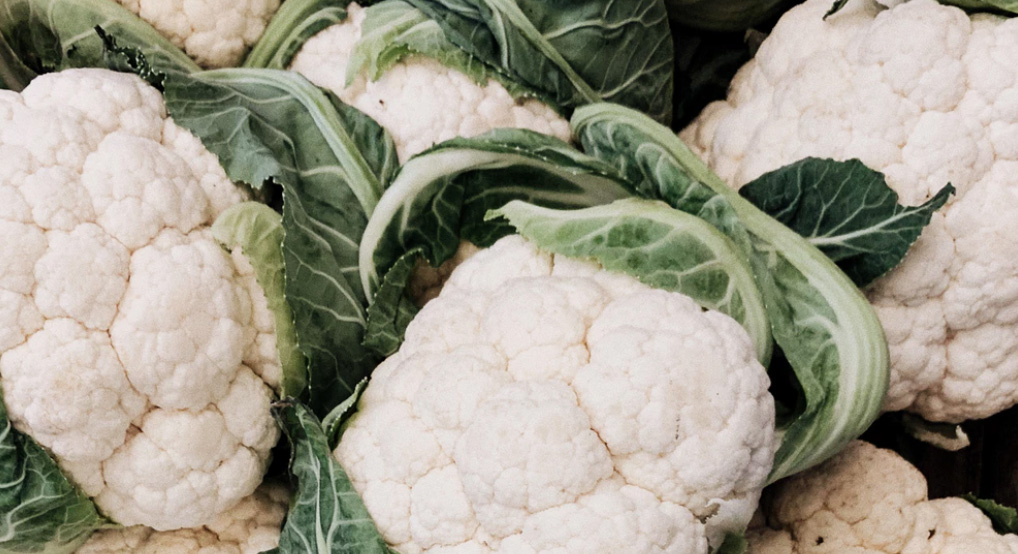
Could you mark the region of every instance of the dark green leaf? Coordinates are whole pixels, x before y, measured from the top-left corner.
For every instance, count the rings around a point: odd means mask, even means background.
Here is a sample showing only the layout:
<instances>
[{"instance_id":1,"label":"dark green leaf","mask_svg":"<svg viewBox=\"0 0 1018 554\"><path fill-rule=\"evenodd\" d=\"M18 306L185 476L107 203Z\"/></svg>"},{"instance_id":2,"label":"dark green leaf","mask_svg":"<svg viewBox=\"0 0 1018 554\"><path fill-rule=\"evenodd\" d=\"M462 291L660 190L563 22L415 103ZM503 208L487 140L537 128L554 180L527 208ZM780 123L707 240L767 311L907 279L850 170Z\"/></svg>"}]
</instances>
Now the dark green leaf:
<instances>
[{"instance_id":1,"label":"dark green leaf","mask_svg":"<svg viewBox=\"0 0 1018 554\"><path fill-rule=\"evenodd\" d=\"M87 540L91 533L106 522L98 513L92 501L64 476L54 460L32 439L14 429L9 421L4 403L0 401L0 515L0 552L21 553L37 552L70 553Z\"/></svg>"},{"instance_id":2,"label":"dark green leaf","mask_svg":"<svg viewBox=\"0 0 1018 554\"><path fill-rule=\"evenodd\" d=\"M421 254L420 250L414 249L401 256L385 274L372 302L368 310L367 327L365 334L364 345L385 358L396 352L402 342L405 330L419 309L407 294L407 286L414 268Z\"/></svg>"},{"instance_id":3,"label":"dark green leaf","mask_svg":"<svg viewBox=\"0 0 1018 554\"><path fill-rule=\"evenodd\" d=\"M328 27L345 21L347 17L347 7L351 0L286 0L275 14L259 40L248 54L244 62L244 67L255 68L286 69L296 54L307 40Z\"/></svg>"},{"instance_id":4,"label":"dark green leaf","mask_svg":"<svg viewBox=\"0 0 1018 554\"><path fill-rule=\"evenodd\" d=\"M737 71L752 58L754 51L744 32L722 33L699 31L682 27L673 27L675 58L674 117L671 127L678 129L685 127L698 115L708 103L726 98L729 86ZM709 0L710 5L715 6L725 3Z\"/></svg>"},{"instance_id":5,"label":"dark green leaf","mask_svg":"<svg viewBox=\"0 0 1018 554\"><path fill-rule=\"evenodd\" d=\"M544 0L407 0L441 26L449 40L487 65L500 68L519 82L549 98L556 104L567 109L601 100L616 102L636 108L663 122L671 120L673 49L666 11L661 0L630 0L622 2L608 0L548 2Z\"/></svg>"},{"instance_id":6,"label":"dark green leaf","mask_svg":"<svg viewBox=\"0 0 1018 554\"><path fill-rule=\"evenodd\" d=\"M193 72L200 69L191 59L148 24L117 3L109 0L0 0L0 33L22 65L19 71L23 76L25 67L37 74L75 67L106 67L103 57L103 42L93 29L99 25L110 35L114 36L122 47L137 49L144 53L153 67L161 71Z\"/></svg>"},{"instance_id":7,"label":"dark green leaf","mask_svg":"<svg viewBox=\"0 0 1018 554\"><path fill-rule=\"evenodd\" d=\"M0 89L12 90L18 92L25 88L28 84L37 74L23 64L14 51L6 41L2 33L0 33Z\"/></svg>"},{"instance_id":8,"label":"dark green leaf","mask_svg":"<svg viewBox=\"0 0 1018 554\"><path fill-rule=\"evenodd\" d=\"M388 554L389 550L343 468L334 458L321 425L312 413L302 405L291 402L282 402L274 408L274 412L292 447L290 471L297 488L296 499L289 511L280 539L278 550L281 554Z\"/></svg>"},{"instance_id":9,"label":"dark green leaf","mask_svg":"<svg viewBox=\"0 0 1018 554\"><path fill-rule=\"evenodd\" d=\"M806 158L760 177L739 190L740 194L763 211L806 238L831 259L861 288L897 266L928 223L934 212L943 206L954 191L952 185L947 185L925 204L913 208L897 204L898 196L887 184L882 173L867 168L859 159L842 162L826 159Z\"/></svg>"},{"instance_id":10,"label":"dark green leaf","mask_svg":"<svg viewBox=\"0 0 1018 554\"><path fill-rule=\"evenodd\" d=\"M994 530L1001 534L1018 534L1018 512L1014 508L1001 505L991 499L980 499L971 494L967 494L962 497L971 503L981 510L992 522Z\"/></svg>"},{"instance_id":11,"label":"dark green leaf","mask_svg":"<svg viewBox=\"0 0 1018 554\"><path fill-rule=\"evenodd\" d=\"M849 0L835 0L831 7L825 14L823 18L825 20L829 17L835 14L845 7L848 4Z\"/></svg>"},{"instance_id":12,"label":"dark green leaf","mask_svg":"<svg viewBox=\"0 0 1018 554\"><path fill-rule=\"evenodd\" d=\"M317 413L324 414L352 393L357 382L366 376L378 361L375 355L362 346L366 317L367 296L358 279L357 245L384 186L397 166L393 142L373 120L310 84L296 73L272 70L230 69L175 76L167 80L165 94L168 109L175 121L199 137L210 151L216 153L231 179L257 186L270 179L283 187L284 258L286 271L285 294L294 316L298 344L309 363L310 405Z\"/></svg>"}]
</instances>

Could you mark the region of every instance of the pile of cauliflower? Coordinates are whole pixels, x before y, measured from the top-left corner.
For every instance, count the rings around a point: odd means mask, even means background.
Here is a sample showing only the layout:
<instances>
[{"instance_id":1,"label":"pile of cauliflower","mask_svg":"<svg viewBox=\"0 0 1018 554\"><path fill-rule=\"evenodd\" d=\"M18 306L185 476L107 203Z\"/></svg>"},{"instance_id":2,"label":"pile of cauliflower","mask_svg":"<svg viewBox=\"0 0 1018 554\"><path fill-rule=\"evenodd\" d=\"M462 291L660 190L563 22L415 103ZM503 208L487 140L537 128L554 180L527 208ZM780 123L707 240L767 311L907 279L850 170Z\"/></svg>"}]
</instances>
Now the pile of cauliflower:
<instances>
[{"instance_id":1,"label":"pile of cauliflower","mask_svg":"<svg viewBox=\"0 0 1018 554\"><path fill-rule=\"evenodd\" d=\"M275 349L274 321L248 262L239 253L232 256L214 241L208 228L220 212L245 197L201 143L167 117L161 94L136 76L100 70L80 69L39 76L21 94L0 90L0 245L6 262L0 266L0 385L13 426L46 448L69 477L94 501L104 515L123 525L142 525L163 530L208 524L256 490L280 434L269 409L281 371Z\"/></svg>"},{"instance_id":2,"label":"pile of cauliflower","mask_svg":"<svg viewBox=\"0 0 1018 554\"><path fill-rule=\"evenodd\" d=\"M607 272L594 263L546 253L519 236L509 236L464 261L409 325L402 348L376 369L335 452L385 538L401 552L596 553L600 552L685 553L707 552L708 537L715 545L725 530L740 530L749 520L771 467L775 448L773 402L765 369L757 362L749 336L731 317L701 308L685 295L653 289L628 276Z\"/></svg>"}]
</instances>

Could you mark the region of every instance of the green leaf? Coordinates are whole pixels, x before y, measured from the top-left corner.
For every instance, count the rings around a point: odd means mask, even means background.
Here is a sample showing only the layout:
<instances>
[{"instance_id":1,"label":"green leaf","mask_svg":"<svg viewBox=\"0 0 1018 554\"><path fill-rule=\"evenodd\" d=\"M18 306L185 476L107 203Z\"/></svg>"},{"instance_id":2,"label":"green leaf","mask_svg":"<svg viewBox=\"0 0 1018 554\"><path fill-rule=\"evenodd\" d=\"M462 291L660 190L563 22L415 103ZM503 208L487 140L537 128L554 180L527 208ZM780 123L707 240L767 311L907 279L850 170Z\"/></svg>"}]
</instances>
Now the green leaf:
<instances>
[{"instance_id":1,"label":"green leaf","mask_svg":"<svg viewBox=\"0 0 1018 554\"><path fill-rule=\"evenodd\" d=\"M329 447L334 449L338 444L341 438L342 428L343 424L352 416L363 392L369 382L369 378L365 378L356 385L354 393L326 415L322 421L322 426L325 432Z\"/></svg>"},{"instance_id":2,"label":"green leaf","mask_svg":"<svg viewBox=\"0 0 1018 554\"><path fill-rule=\"evenodd\" d=\"M289 511L280 539L278 550L281 554L388 554L389 550L343 468L334 458L327 442L325 432L311 411L299 403L283 402L274 407L274 412L292 447L290 471L297 488L296 498Z\"/></svg>"},{"instance_id":3,"label":"green leaf","mask_svg":"<svg viewBox=\"0 0 1018 554\"><path fill-rule=\"evenodd\" d=\"M1 32L0 34L0 89L12 90L18 92L24 89L37 74L23 64L14 51L7 42Z\"/></svg>"},{"instance_id":4,"label":"green leaf","mask_svg":"<svg viewBox=\"0 0 1018 554\"><path fill-rule=\"evenodd\" d=\"M407 293L407 285L417 261L421 253L419 249L414 249L402 255L385 274L372 302L368 309L367 326L363 345L382 356L386 357L396 352L402 342L406 328L419 310Z\"/></svg>"},{"instance_id":5,"label":"green leaf","mask_svg":"<svg viewBox=\"0 0 1018 554\"><path fill-rule=\"evenodd\" d=\"M371 293L378 288L381 278L405 252L418 249L429 263L436 267L454 254L462 237L483 247L512 232L507 223L485 223L484 214L516 198L550 208L589 207L634 195L627 182L609 166L582 154L561 141L538 133L515 129L502 129L471 139L454 139L441 144L409 160L386 191L371 218L360 245L360 271L363 287Z\"/></svg>"},{"instance_id":6,"label":"green leaf","mask_svg":"<svg viewBox=\"0 0 1018 554\"><path fill-rule=\"evenodd\" d=\"M728 32L745 31L774 17L796 3L791 0L665 0L671 19L679 23L697 29Z\"/></svg>"},{"instance_id":7,"label":"green leaf","mask_svg":"<svg viewBox=\"0 0 1018 554\"><path fill-rule=\"evenodd\" d=\"M564 109L604 100L621 103L648 113L658 121L669 122L671 118L673 55L671 36L665 9L661 0L632 0L621 2L606 0L551 2L543 0L407 0L441 26L450 41L487 65L500 68L517 81L539 92Z\"/></svg>"},{"instance_id":8,"label":"green leaf","mask_svg":"<svg viewBox=\"0 0 1018 554\"><path fill-rule=\"evenodd\" d=\"M4 403L0 401L0 515L0 553L18 553L41 552L62 554L72 552L85 542L91 533L107 522L98 513L92 501L67 479L50 455L30 437L19 432L11 426Z\"/></svg>"},{"instance_id":9,"label":"green leaf","mask_svg":"<svg viewBox=\"0 0 1018 554\"><path fill-rule=\"evenodd\" d=\"M369 80L376 80L407 55L418 54L435 60L448 67L458 70L482 85L493 79L501 83L515 97L538 95L515 80L507 73L499 68L486 65L449 41L439 24L403 0L387 0L368 8L361 28L362 33L351 55L347 68L347 82L351 82L362 71L366 71Z\"/></svg>"},{"instance_id":10,"label":"green leaf","mask_svg":"<svg viewBox=\"0 0 1018 554\"><path fill-rule=\"evenodd\" d=\"M615 201L611 204L575 210L552 210L517 201L510 202L500 209L489 212L489 218L504 217L524 236L544 250L574 258L594 259L607 269L625 273L652 287L685 294L704 307L726 313L745 327L753 339L759 358L766 360L770 355L771 339L766 310L748 263L731 240L705 221L659 202L633 198Z\"/></svg>"},{"instance_id":11,"label":"green leaf","mask_svg":"<svg viewBox=\"0 0 1018 554\"><path fill-rule=\"evenodd\" d=\"M578 108L572 119L573 130L588 151L629 169L627 175L644 174L648 180L637 187L644 193L705 219L727 235L747 256L768 310L772 334L791 365L803 396L800 410L779 429L781 441L770 478L771 482L819 463L839 452L847 443L862 433L877 418L888 385L889 366L887 346L879 320L858 288L831 260L800 236L743 199L710 170L672 131L644 115L623 107L604 104ZM672 182L656 182L657 176L673 176L682 172L688 177L676 188ZM772 381L780 381L788 376L772 374Z\"/></svg>"},{"instance_id":12,"label":"green leaf","mask_svg":"<svg viewBox=\"0 0 1018 554\"><path fill-rule=\"evenodd\" d=\"M262 203L245 202L230 207L219 216L212 227L212 234L219 243L229 250L239 248L252 264L257 282L264 292L268 306L274 317L277 350L283 373L280 395L284 397L298 397L302 395L307 384L306 362L298 347L292 314L284 295L284 262L282 246L284 235L281 215Z\"/></svg>"},{"instance_id":13,"label":"green leaf","mask_svg":"<svg viewBox=\"0 0 1018 554\"><path fill-rule=\"evenodd\" d=\"M944 4L956 6L971 12L987 12L1010 17L1018 16L1018 0L938 0Z\"/></svg>"},{"instance_id":14,"label":"green leaf","mask_svg":"<svg viewBox=\"0 0 1018 554\"><path fill-rule=\"evenodd\" d=\"M692 122L710 102L726 99L729 86L738 70L753 57L754 49L745 32L723 33L701 31L675 26L673 30L675 55L674 116L671 128L680 129ZM738 3L710 0L704 4L718 6Z\"/></svg>"},{"instance_id":15,"label":"green leaf","mask_svg":"<svg viewBox=\"0 0 1018 554\"><path fill-rule=\"evenodd\" d=\"M748 551L748 543L744 535L738 535L729 533L725 535L723 543L714 551L714 554L746 554Z\"/></svg>"},{"instance_id":16,"label":"green leaf","mask_svg":"<svg viewBox=\"0 0 1018 554\"><path fill-rule=\"evenodd\" d=\"M191 59L148 24L117 3L110 0L0 0L0 33L21 64L16 70L24 80L26 69L38 74L76 67L106 67L103 57L103 42L93 29L98 26L117 39L121 46L141 50L153 67L161 71L193 72L200 69Z\"/></svg>"},{"instance_id":17,"label":"green leaf","mask_svg":"<svg viewBox=\"0 0 1018 554\"><path fill-rule=\"evenodd\" d=\"M328 27L345 21L347 17L347 7L351 0L288 0L283 2L258 41L246 57L243 66L250 68L286 69L296 54L307 40Z\"/></svg>"},{"instance_id":18,"label":"green leaf","mask_svg":"<svg viewBox=\"0 0 1018 554\"><path fill-rule=\"evenodd\" d=\"M758 208L806 238L831 259L861 288L897 266L928 223L934 212L942 207L955 189L948 184L924 205L913 207L899 206L897 194L887 185L883 174L870 169L857 159L841 162L828 159L807 158L765 174L740 189L740 194Z\"/></svg>"},{"instance_id":19,"label":"green leaf","mask_svg":"<svg viewBox=\"0 0 1018 554\"><path fill-rule=\"evenodd\" d=\"M970 493L962 496L963 498L971 503L981 510L992 522L994 530L1001 534L1018 534L1018 511L1011 507L1004 506L990 499L979 499Z\"/></svg>"},{"instance_id":20,"label":"green leaf","mask_svg":"<svg viewBox=\"0 0 1018 554\"><path fill-rule=\"evenodd\" d=\"M275 70L228 69L174 76L166 81L165 96L168 110L177 123L193 132L218 157L231 178L257 187L269 179L283 187L283 249L285 268L285 295L292 311L299 348L309 362L310 406L323 415L353 392L356 384L372 370L378 359L362 345L368 298L359 281L357 249L368 218L397 165L394 143L372 119L336 100L295 73Z\"/></svg>"}]
</instances>

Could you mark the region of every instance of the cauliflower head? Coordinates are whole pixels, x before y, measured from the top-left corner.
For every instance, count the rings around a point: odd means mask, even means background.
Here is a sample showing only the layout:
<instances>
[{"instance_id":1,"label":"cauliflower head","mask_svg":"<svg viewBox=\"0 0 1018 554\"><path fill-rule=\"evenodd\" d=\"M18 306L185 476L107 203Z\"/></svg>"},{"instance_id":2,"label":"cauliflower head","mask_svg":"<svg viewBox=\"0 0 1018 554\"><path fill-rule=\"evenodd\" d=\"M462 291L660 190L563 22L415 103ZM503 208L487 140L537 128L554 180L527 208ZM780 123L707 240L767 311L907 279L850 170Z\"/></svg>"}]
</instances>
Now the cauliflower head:
<instances>
[{"instance_id":1,"label":"cauliflower head","mask_svg":"<svg viewBox=\"0 0 1018 554\"><path fill-rule=\"evenodd\" d=\"M378 122L392 136L401 162L437 143L457 137L472 137L497 128L523 128L550 135L569 141L571 134L569 123L550 107L535 99L516 100L499 82L490 81L482 86L466 75L424 56L409 56L391 68L376 81L370 81L363 72L347 87L347 65L356 44L360 37L366 9L355 3L350 3L347 21L328 28L306 41L291 63L290 69L301 74L315 84L331 91L342 101L360 110Z\"/></svg>"},{"instance_id":2,"label":"cauliflower head","mask_svg":"<svg viewBox=\"0 0 1018 554\"><path fill-rule=\"evenodd\" d=\"M287 512L289 496L289 490L280 484L265 483L252 494L205 526L161 532L142 526L119 529L101 530L93 534L88 541L77 550L75 554L195 554L258 554L278 546L282 525Z\"/></svg>"},{"instance_id":3,"label":"cauliflower head","mask_svg":"<svg viewBox=\"0 0 1018 554\"><path fill-rule=\"evenodd\" d=\"M280 0L116 0L122 5L152 26L175 45L182 49L202 67L213 68L238 66L251 46L258 40L280 5Z\"/></svg>"},{"instance_id":4,"label":"cauliflower head","mask_svg":"<svg viewBox=\"0 0 1018 554\"><path fill-rule=\"evenodd\" d=\"M1018 240L1012 225L1018 214L1018 70L1013 62L1018 36L1018 20L985 15L967 16L963 11L928 0L911 0L888 10L869 0L854 0L842 11L824 21L830 1L812 0L789 11L732 83L728 100L711 104L681 135L729 184L740 186L764 173L808 156L842 159L856 158L883 174L905 204L920 204L950 181L958 193L930 223L901 266L874 284L867 293L886 331L891 353L892 377L884 409L913 411L930 420L954 422L990 416L1018 402Z\"/></svg>"},{"instance_id":5,"label":"cauliflower head","mask_svg":"<svg viewBox=\"0 0 1018 554\"><path fill-rule=\"evenodd\" d=\"M729 316L704 310L685 295L652 289L629 276L607 272L595 263L544 253L520 236L509 236L460 263L438 296L426 304L407 329L404 345L376 369L335 451L387 541L401 552L706 553L708 537L746 526L773 462L775 413L766 370L757 362L749 335Z\"/></svg>"},{"instance_id":6,"label":"cauliflower head","mask_svg":"<svg viewBox=\"0 0 1018 554\"><path fill-rule=\"evenodd\" d=\"M781 482L771 490L762 505L767 518L756 517L746 536L753 554L960 554L964 553L1007 554L1018 553L1018 535L997 535L988 518L975 506L959 498L928 500L926 480L921 473L893 451L877 448L867 442L855 441L836 457L815 468Z\"/></svg>"},{"instance_id":7,"label":"cauliflower head","mask_svg":"<svg viewBox=\"0 0 1018 554\"><path fill-rule=\"evenodd\" d=\"M275 348L274 321L251 268L241 254L229 255L213 239L208 228L218 214L244 197L198 140L167 117L161 94L136 76L102 70L82 69L39 76L21 94L0 90L0 248L6 261L0 268L0 382L12 425L44 446L106 516L123 525L144 525L161 530L198 526L209 522L256 490L279 434L268 408L282 374Z\"/></svg>"}]
</instances>

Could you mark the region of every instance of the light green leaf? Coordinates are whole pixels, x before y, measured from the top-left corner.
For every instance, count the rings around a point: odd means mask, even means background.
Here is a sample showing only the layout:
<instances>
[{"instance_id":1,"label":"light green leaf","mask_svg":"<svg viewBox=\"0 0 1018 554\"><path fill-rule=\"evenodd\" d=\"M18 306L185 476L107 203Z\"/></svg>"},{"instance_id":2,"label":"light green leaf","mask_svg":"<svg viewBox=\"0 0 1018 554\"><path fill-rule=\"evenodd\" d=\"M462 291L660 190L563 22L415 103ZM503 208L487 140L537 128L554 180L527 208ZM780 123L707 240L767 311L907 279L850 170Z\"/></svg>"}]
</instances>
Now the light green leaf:
<instances>
[{"instance_id":1,"label":"light green leaf","mask_svg":"<svg viewBox=\"0 0 1018 554\"><path fill-rule=\"evenodd\" d=\"M386 357L396 352L402 342L405 330L419 310L412 299L408 297L406 289L416 263L421 254L420 249L414 249L402 255L385 274L372 302L368 309L368 322L365 334L364 345L382 356Z\"/></svg>"},{"instance_id":2,"label":"light green leaf","mask_svg":"<svg viewBox=\"0 0 1018 554\"><path fill-rule=\"evenodd\" d=\"M655 164L672 168L642 171L650 181L640 185L639 190L707 220L733 240L747 256L767 306L773 336L790 363L801 391L802 404L779 429L781 439L770 481L799 472L836 454L850 441L861 434L877 418L890 378L887 346L881 326L867 300L851 280L809 242L745 200L713 173L673 132L640 113L618 106L602 104L577 109L571 124L588 151L619 165L622 160L637 158L643 151L654 151ZM668 184L653 181L655 175L674 175L677 171L688 175L683 190L696 193L692 203L685 194L673 194ZM704 193L704 187L720 198L716 201ZM788 376L772 375L772 381Z\"/></svg>"},{"instance_id":3,"label":"light green leaf","mask_svg":"<svg viewBox=\"0 0 1018 554\"><path fill-rule=\"evenodd\" d=\"M838 265L858 286L863 287L897 266L929 222L934 212L946 203L954 188L948 184L926 203L913 207L899 205L897 195L887 184L882 173L867 168L860 160L836 161L827 159L807 158L761 176L738 190L741 195L763 211L806 238Z\"/></svg>"},{"instance_id":4,"label":"light green leaf","mask_svg":"<svg viewBox=\"0 0 1018 554\"><path fill-rule=\"evenodd\" d=\"M704 220L672 208L662 202L634 198L615 201L611 204L575 210L552 210L517 201L510 202L500 209L489 212L489 218L504 217L524 236L544 250L574 258L593 259L607 269L625 273L654 288L686 294L704 307L725 313L743 325L753 339L759 360L767 360L770 354L771 338L766 310L748 263L731 240Z\"/></svg>"},{"instance_id":5,"label":"light green leaf","mask_svg":"<svg viewBox=\"0 0 1018 554\"><path fill-rule=\"evenodd\" d=\"M24 81L26 69L35 74L57 71L74 67L106 67L103 58L103 42L94 30L97 25L117 39L122 47L138 49L145 54L152 66L163 71L193 72L200 69L191 59L148 24L112 0L0 0L0 33L21 64L15 69L21 76L17 81Z\"/></svg>"},{"instance_id":6,"label":"light green leaf","mask_svg":"<svg viewBox=\"0 0 1018 554\"><path fill-rule=\"evenodd\" d=\"M991 520L994 530L1001 534L1018 534L1018 512L1015 508L1002 505L991 499L981 499L972 494L964 494L963 498L977 507Z\"/></svg>"},{"instance_id":7,"label":"light green leaf","mask_svg":"<svg viewBox=\"0 0 1018 554\"><path fill-rule=\"evenodd\" d=\"M307 40L328 27L345 21L347 17L347 7L351 0L286 0L275 14L259 40L248 54L244 62L243 67L255 68L286 69L296 54Z\"/></svg>"},{"instance_id":8,"label":"light green leaf","mask_svg":"<svg viewBox=\"0 0 1018 554\"><path fill-rule=\"evenodd\" d=\"M439 24L450 41L488 66L500 68L515 80L535 90L565 109L603 100L629 105L663 122L671 120L673 57L671 34L664 5L660 0L549 2L542 0L407 0Z\"/></svg>"},{"instance_id":9,"label":"light green leaf","mask_svg":"<svg viewBox=\"0 0 1018 554\"><path fill-rule=\"evenodd\" d=\"M321 425L312 413L302 405L285 401L274 408L274 412L291 445L292 451L290 471L297 484L296 498L290 509L280 539L278 553L285 554L388 554L389 550L343 468L334 458Z\"/></svg>"},{"instance_id":10,"label":"light green leaf","mask_svg":"<svg viewBox=\"0 0 1018 554\"><path fill-rule=\"evenodd\" d=\"M505 72L481 62L448 40L439 24L403 0L388 0L367 8L362 27L362 34L351 55L347 68L347 82L351 82L361 72L365 70L369 79L376 80L406 56L412 54L419 54L437 61L446 66L458 70L482 85L493 79L501 83L514 97L527 96L537 96L535 92L515 81Z\"/></svg>"},{"instance_id":11,"label":"light green leaf","mask_svg":"<svg viewBox=\"0 0 1018 554\"><path fill-rule=\"evenodd\" d=\"M330 448L334 449L338 444L341 438L343 425L353 414L363 392L369 382L369 378L365 378L356 385L354 393L326 415L322 420L322 427L326 434L327 442Z\"/></svg>"},{"instance_id":12,"label":"light green leaf","mask_svg":"<svg viewBox=\"0 0 1018 554\"><path fill-rule=\"evenodd\" d=\"M107 522L98 513L92 501L64 476L54 460L30 437L19 432L11 426L4 403L0 401L0 515L0 553L70 553L87 540L90 534Z\"/></svg>"},{"instance_id":13,"label":"light green leaf","mask_svg":"<svg viewBox=\"0 0 1018 554\"><path fill-rule=\"evenodd\" d=\"M484 223L486 211L517 199L552 208L584 207L606 203L634 195L627 183L609 166L582 154L559 140L537 133L515 129L501 129L473 139L454 139L412 158L404 165L372 215L360 244L360 273L363 287L370 292L376 291L383 274L405 253L418 248L429 263L436 267L455 253L461 237L481 246L489 245L512 230L507 224Z\"/></svg>"},{"instance_id":14,"label":"light green leaf","mask_svg":"<svg viewBox=\"0 0 1018 554\"><path fill-rule=\"evenodd\" d=\"M748 543L744 535L726 534L723 542L712 554L746 554L748 551Z\"/></svg>"},{"instance_id":15,"label":"light green leaf","mask_svg":"<svg viewBox=\"0 0 1018 554\"><path fill-rule=\"evenodd\" d=\"M298 345L309 364L310 406L323 415L353 392L355 385L377 364L377 357L362 346L368 299L358 280L358 243L383 189L397 166L394 143L373 120L337 100L294 73L274 70L226 69L167 78L165 94L168 109L175 121L199 137L209 150L216 153L231 179L257 186L270 179L283 187L285 295L293 314Z\"/></svg>"},{"instance_id":16,"label":"light green leaf","mask_svg":"<svg viewBox=\"0 0 1018 554\"><path fill-rule=\"evenodd\" d=\"M281 364L283 377L280 392L281 397L298 397L303 394L307 383L306 362L298 347L292 314L284 295L285 272L282 246L284 235L281 215L265 205L254 202L245 202L230 207L219 216L212 227L213 237L228 250L238 248L247 257L255 271L256 280L265 295L268 307L274 316L277 353Z\"/></svg>"}]
</instances>

